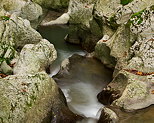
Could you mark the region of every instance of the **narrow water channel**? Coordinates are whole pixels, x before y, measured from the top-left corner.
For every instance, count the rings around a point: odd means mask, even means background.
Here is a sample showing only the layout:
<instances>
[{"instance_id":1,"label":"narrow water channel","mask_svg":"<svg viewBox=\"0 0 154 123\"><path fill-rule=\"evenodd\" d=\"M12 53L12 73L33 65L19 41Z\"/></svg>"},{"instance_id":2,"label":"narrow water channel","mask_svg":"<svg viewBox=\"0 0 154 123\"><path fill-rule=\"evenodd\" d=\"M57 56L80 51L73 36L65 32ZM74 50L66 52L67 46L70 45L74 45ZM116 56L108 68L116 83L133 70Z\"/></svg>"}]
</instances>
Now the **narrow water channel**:
<instances>
[{"instance_id":1,"label":"narrow water channel","mask_svg":"<svg viewBox=\"0 0 154 123\"><path fill-rule=\"evenodd\" d=\"M51 77L55 75L54 79L55 79L57 83L62 90L67 100L68 105L71 111L80 115L87 117L82 121L76 123L96 123L99 116L98 113L99 109L104 106L98 102L96 98L97 93L98 93L106 86L109 81L111 81L112 72L104 67L100 62L95 59L83 57L85 53L79 46L73 45L67 43L63 40L66 35L68 32L68 27L66 26L54 26L50 27L40 27L39 31L43 37L47 39L52 43L53 43L58 53L58 57L51 67L51 73L50 75ZM119 110L115 112L118 112L119 119L119 123L154 123L154 116L153 118L154 110L154 106L151 106L151 107L137 111L138 112L129 113L123 112ZM68 59L70 60L69 73L63 73L63 76L59 76L58 72L60 68L61 62L68 57L72 57ZM74 54L80 54L78 55L72 55ZM81 55L83 56L78 56Z\"/></svg>"},{"instance_id":2,"label":"narrow water channel","mask_svg":"<svg viewBox=\"0 0 154 123\"><path fill-rule=\"evenodd\" d=\"M40 34L46 39L50 41L50 42L55 45L54 46L56 49L58 57L57 58L54 63L53 62L50 72L51 70L50 76L56 75L58 72L60 68L61 62L66 58L67 58L76 53L81 55L85 55L85 53L81 48L80 46L69 44L64 41L64 37L68 34L68 26L60 26L56 25L58 26L46 27L40 27L39 30Z\"/></svg>"},{"instance_id":3,"label":"narrow water channel","mask_svg":"<svg viewBox=\"0 0 154 123\"><path fill-rule=\"evenodd\" d=\"M86 54L85 53L79 46L69 44L64 41L64 38L68 32L68 27L66 26L53 26L51 27L40 27L39 31L43 37L47 39L52 43L53 43L58 53L58 57L51 67L51 72L50 76L52 77L54 75L56 75L56 76L54 78L66 97L68 105L71 111L82 116L87 117L87 118L80 122L83 123L96 123L96 122L99 116L98 111L104 106L98 102L97 99L97 94L111 81L112 77L112 71L111 71L103 66L98 60L90 58L82 57ZM57 75L58 71L59 71L61 62L68 57L70 61L69 72L70 73L63 73L63 77L59 77L59 75ZM72 55L74 54L79 54L77 55Z\"/></svg>"}]
</instances>

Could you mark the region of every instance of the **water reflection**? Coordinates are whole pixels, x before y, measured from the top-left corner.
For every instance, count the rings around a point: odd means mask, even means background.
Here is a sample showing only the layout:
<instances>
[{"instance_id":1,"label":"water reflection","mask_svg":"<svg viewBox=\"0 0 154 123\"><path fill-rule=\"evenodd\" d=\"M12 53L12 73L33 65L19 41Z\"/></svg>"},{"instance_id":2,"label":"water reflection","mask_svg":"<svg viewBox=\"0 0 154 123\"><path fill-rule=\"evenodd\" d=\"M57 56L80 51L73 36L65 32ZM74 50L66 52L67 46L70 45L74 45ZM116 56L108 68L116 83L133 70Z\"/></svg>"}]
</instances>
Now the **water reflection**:
<instances>
[{"instance_id":1,"label":"water reflection","mask_svg":"<svg viewBox=\"0 0 154 123\"><path fill-rule=\"evenodd\" d=\"M58 26L44 27L40 27L39 30L40 34L45 38L51 42L53 45L54 43L55 49L56 47L58 57L57 58L52 65L51 70L50 68L51 73L50 76L56 75L58 72L60 68L60 65L61 63L64 59L69 57L75 53L82 55L85 55L85 53L81 48L80 46L75 45L67 43L64 41L64 37L68 34L68 26L62 25L64 26L60 26L56 25Z\"/></svg>"}]
</instances>

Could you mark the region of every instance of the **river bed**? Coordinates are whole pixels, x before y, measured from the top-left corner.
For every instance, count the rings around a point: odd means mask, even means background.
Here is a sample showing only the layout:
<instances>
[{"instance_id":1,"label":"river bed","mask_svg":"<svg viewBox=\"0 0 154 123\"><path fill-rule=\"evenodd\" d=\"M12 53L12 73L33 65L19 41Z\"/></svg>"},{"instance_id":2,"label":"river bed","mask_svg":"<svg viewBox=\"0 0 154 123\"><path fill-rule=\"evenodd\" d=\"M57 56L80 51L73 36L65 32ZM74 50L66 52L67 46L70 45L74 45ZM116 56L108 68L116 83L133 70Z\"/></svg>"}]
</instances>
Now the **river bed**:
<instances>
[{"instance_id":1,"label":"river bed","mask_svg":"<svg viewBox=\"0 0 154 123\"><path fill-rule=\"evenodd\" d=\"M112 78L112 71L111 71L103 66L100 62L95 59L83 57L86 53L84 52L80 46L69 44L64 41L64 37L67 35L68 31L68 27L66 26L53 26L51 27L40 27L39 31L43 37L47 39L52 43L53 43L58 53L58 57L54 63L52 65L50 69L50 75L52 78L55 74L56 76L54 78L66 97L68 105L71 111L88 118L76 123L96 123L98 118L100 114L97 112L104 106L98 102L96 96L111 80ZM117 111L120 119L119 123L154 123L154 116L153 118L154 110L154 106L149 107L143 110L131 113L126 113L121 111ZM57 74L60 69L61 62L65 59L70 57L71 65L70 69L68 73L64 73L62 77L59 77ZM72 54L78 54L82 56L74 55Z\"/></svg>"},{"instance_id":2,"label":"river bed","mask_svg":"<svg viewBox=\"0 0 154 123\"><path fill-rule=\"evenodd\" d=\"M101 62L97 60L96 59L83 57L86 53L84 52L80 46L69 44L64 41L64 38L68 32L68 27L66 26L53 26L51 27L41 27L39 31L43 37L44 37L54 44L58 54L58 58L56 60L52 65L50 69L51 73L50 74L51 77L57 74L60 69L60 65L63 60L67 58L71 57L71 67L69 73L64 73L64 77L60 77L59 79L56 75L54 78L66 97L68 105L71 111L75 113L83 116L88 118L80 122L85 123L96 123L97 119L98 119L100 114L98 114L99 110L104 106L102 104L98 102L97 98L97 94L112 80L112 71L111 71L103 66ZM77 55L72 55L74 54L79 54Z\"/></svg>"}]
</instances>

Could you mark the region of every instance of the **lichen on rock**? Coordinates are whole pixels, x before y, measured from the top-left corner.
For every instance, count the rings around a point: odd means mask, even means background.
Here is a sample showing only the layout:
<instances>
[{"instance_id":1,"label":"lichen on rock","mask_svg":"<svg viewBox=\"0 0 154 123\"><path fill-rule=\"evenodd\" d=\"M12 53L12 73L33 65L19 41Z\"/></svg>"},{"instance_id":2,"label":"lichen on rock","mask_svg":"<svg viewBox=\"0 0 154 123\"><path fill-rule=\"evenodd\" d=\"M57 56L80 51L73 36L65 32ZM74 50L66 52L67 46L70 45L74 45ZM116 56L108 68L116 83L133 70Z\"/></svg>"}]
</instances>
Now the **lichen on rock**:
<instances>
[{"instance_id":1,"label":"lichen on rock","mask_svg":"<svg viewBox=\"0 0 154 123\"><path fill-rule=\"evenodd\" d=\"M9 122L15 123L28 122L26 123L34 122L34 123L42 121L48 114L53 107L53 103L55 107L57 102L58 105L58 99L60 104L60 102L59 98L54 98L59 96L58 89L58 88L53 79L51 79L45 72L41 72L31 75L32 74L26 75L15 75L9 76L6 78L0 80L0 95L1 99L0 104L0 121L3 123L11 123Z\"/></svg>"},{"instance_id":2,"label":"lichen on rock","mask_svg":"<svg viewBox=\"0 0 154 123\"><path fill-rule=\"evenodd\" d=\"M48 41L44 39L42 39L39 43L34 45L35 44L28 44L24 46L20 54L20 56L14 68L14 74L33 74L40 71L46 70L47 66L48 68L50 64L51 65L53 61L57 58L57 53L53 45L54 44L52 44Z\"/></svg>"},{"instance_id":3,"label":"lichen on rock","mask_svg":"<svg viewBox=\"0 0 154 123\"><path fill-rule=\"evenodd\" d=\"M108 47L111 51L108 57L114 57L118 60L115 66L114 77L113 81L107 86L111 88L108 90L103 91L104 94L100 94L100 95L104 95L110 92L112 93L110 98L112 100L111 104L114 105L118 106L128 111L130 111L147 107L153 104L152 100L154 99L154 96L151 91L153 90L153 86L152 84L153 80L154 64L153 65L154 58L153 49L154 51L153 44L153 38L154 40L153 33L153 9L151 9L153 6L150 7L148 7L143 10L136 13L132 15L128 21L129 22L131 21L129 27L127 22L120 34L119 31L120 27L122 30L122 26L119 27L116 32L109 40L105 42L101 41L101 44L99 41L96 47L96 54L97 58L100 52L98 52L97 47L102 46L100 45L108 46ZM119 96L117 96L117 99L112 97L114 97L114 92L118 92L119 90ZM120 76L124 76L124 78L118 79ZM104 62L103 60L107 58L105 56L104 59L102 57L102 62ZM107 62L111 64L111 60ZM120 37L123 36L125 37Z\"/></svg>"}]
</instances>

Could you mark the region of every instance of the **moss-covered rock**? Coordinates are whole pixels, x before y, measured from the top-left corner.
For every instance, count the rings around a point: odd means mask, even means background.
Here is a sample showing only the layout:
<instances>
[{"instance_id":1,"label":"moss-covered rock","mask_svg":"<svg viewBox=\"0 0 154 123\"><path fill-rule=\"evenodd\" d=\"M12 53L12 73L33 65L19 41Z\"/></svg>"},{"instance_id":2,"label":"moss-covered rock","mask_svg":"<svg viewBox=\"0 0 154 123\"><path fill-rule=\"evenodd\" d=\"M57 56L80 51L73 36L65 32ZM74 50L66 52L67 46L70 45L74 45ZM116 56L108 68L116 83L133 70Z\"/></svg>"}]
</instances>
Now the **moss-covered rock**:
<instances>
[{"instance_id":1,"label":"moss-covered rock","mask_svg":"<svg viewBox=\"0 0 154 123\"><path fill-rule=\"evenodd\" d=\"M1 99L0 104L0 119L1 123L19 123L24 122L29 123L33 122L34 123L42 122L48 115L48 113L54 111L52 112L56 114L56 107L61 107L65 106L65 102L63 102L62 97L56 84L53 79L51 79L45 72L42 72L31 75L13 75L8 77L4 79L0 79L0 95Z\"/></svg>"},{"instance_id":2,"label":"moss-covered rock","mask_svg":"<svg viewBox=\"0 0 154 123\"><path fill-rule=\"evenodd\" d=\"M28 19L30 21L33 28L36 28L40 22L40 17L42 16L43 12L41 7L37 4L33 2L25 0L3 0L1 1L0 2L1 6L3 9L11 14L15 12L18 13L19 16L25 19Z\"/></svg>"},{"instance_id":3,"label":"moss-covered rock","mask_svg":"<svg viewBox=\"0 0 154 123\"><path fill-rule=\"evenodd\" d=\"M46 70L52 63L57 57L57 53L53 45L54 44L52 44L48 41L44 39L42 39L39 43L35 45L33 44L28 44L24 46L20 54L20 56L14 68L14 74L29 74L27 73L33 74L39 71Z\"/></svg>"},{"instance_id":4,"label":"moss-covered rock","mask_svg":"<svg viewBox=\"0 0 154 123\"><path fill-rule=\"evenodd\" d=\"M112 105L115 105L120 107L126 110L134 110L144 108L149 106L153 104L153 100L154 98L152 89L153 90L154 89L152 84L154 79L153 75L154 69L154 56L153 52L154 48L153 39L154 41L153 32L153 23L154 25L153 16L153 9L151 9L153 6L149 7L148 7L142 11L140 11L131 16L129 21L131 21L130 25L129 26L126 24L121 32L115 33L110 39L110 40L104 43L104 42L101 44L107 45L111 50L111 51L110 55L116 58L117 58L117 63L115 67L114 76L114 78L112 82L104 90L100 95L104 96L105 95L110 94L109 101ZM140 22L140 18L142 18L142 22ZM120 26L117 31L121 28L122 29ZM120 37L123 35L125 37ZM104 98L102 97L102 99L106 99ZM113 42L110 41L112 40Z\"/></svg>"},{"instance_id":5,"label":"moss-covered rock","mask_svg":"<svg viewBox=\"0 0 154 123\"><path fill-rule=\"evenodd\" d=\"M6 61L7 64L10 64L12 59L16 57L18 55L17 50L17 48L22 48L25 44L32 43L36 43L40 41L42 37L41 36L41 35L30 26L30 22L19 17L15 14L10 15L12 16L4 15L7 13L4 13L3 17L5 16L8 17L8 20L4 19L1 20L0 23L0 57L0 64L4 61Z\"/></svg>"},{"instance_id":6,"label":"moss-covered rock","mask_svg":"<svg viewBox=\"0 0 154 123\"><path fill-rule=\"evenodd\" d=\"M39 5L35 3L30 1L31 2L26 2L26 4L21 8L20 17L23 17L21 18L26 19L30 21L32 27L36 29L41 20L42 14L43 16L43 11L41 7L40 5L39 7Z\"/></svg>"}]
</instances>

